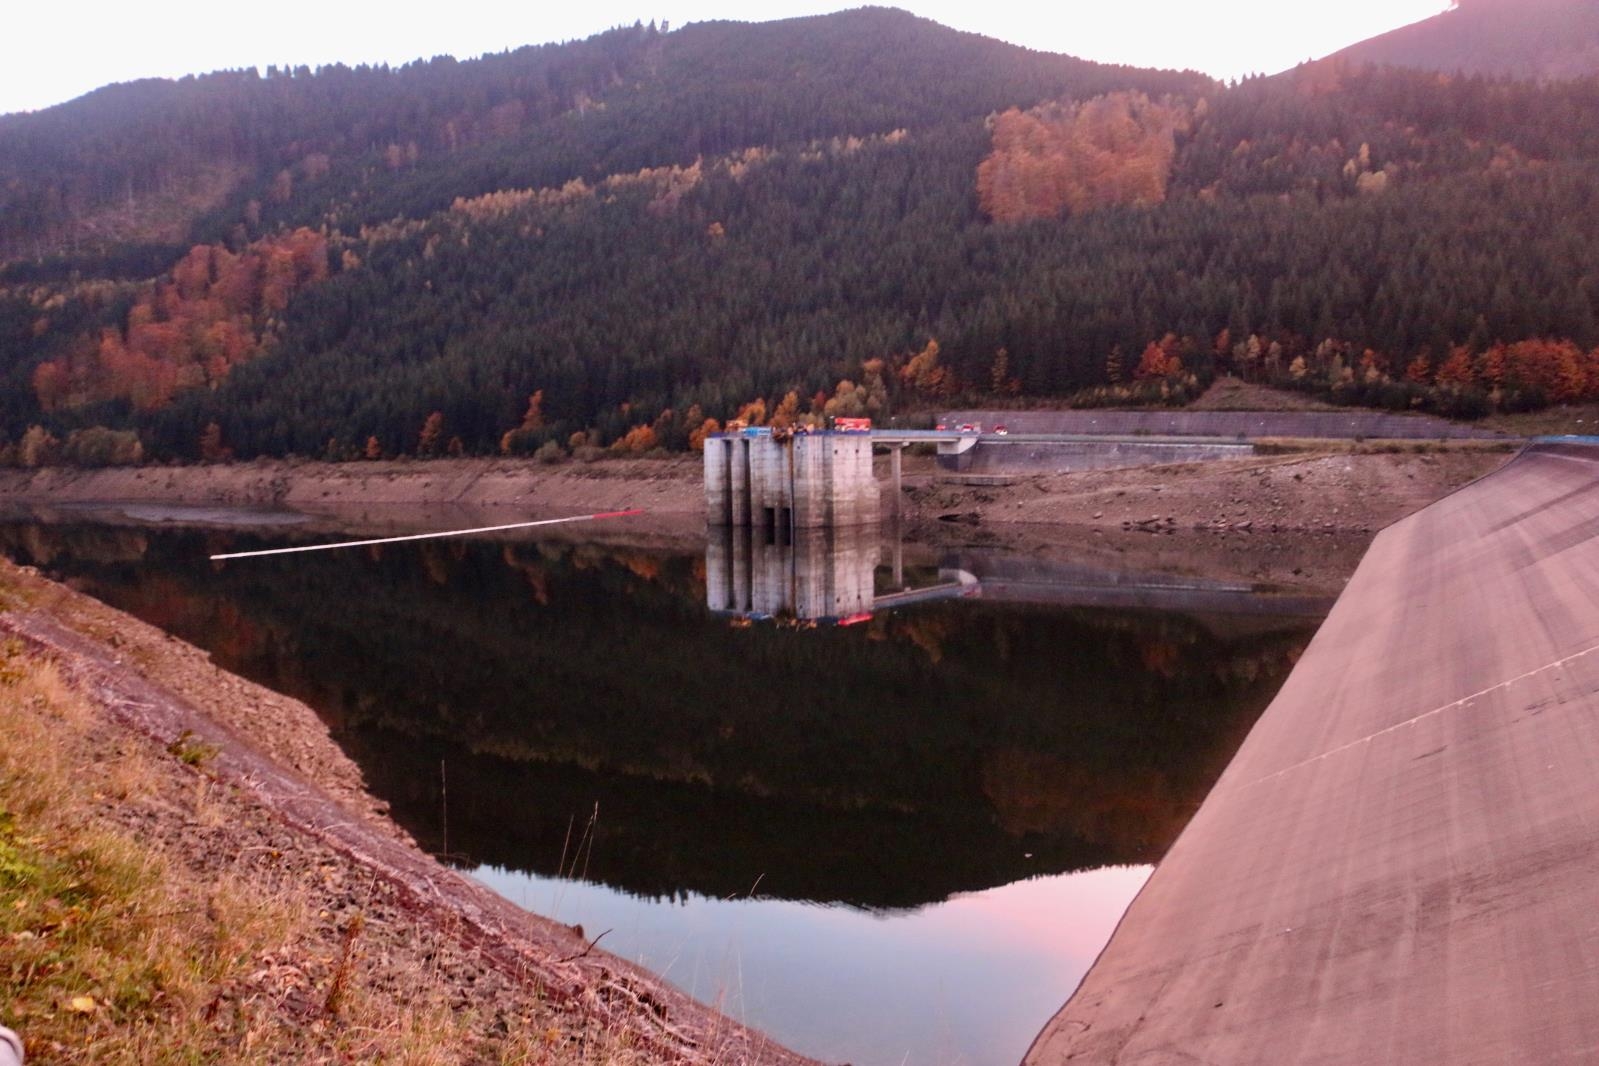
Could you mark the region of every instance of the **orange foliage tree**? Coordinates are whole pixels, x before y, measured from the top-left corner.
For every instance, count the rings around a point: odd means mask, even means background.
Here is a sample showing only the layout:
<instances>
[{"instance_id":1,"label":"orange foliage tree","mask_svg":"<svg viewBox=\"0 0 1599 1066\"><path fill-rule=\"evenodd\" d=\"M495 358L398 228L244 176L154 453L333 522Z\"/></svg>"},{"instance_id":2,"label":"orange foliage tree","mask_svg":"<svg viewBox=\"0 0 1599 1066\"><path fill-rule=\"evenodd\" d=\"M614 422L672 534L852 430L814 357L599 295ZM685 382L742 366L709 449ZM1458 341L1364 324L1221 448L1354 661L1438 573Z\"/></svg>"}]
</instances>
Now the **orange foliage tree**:
<instances>
[{"instance_id":1,"label":"orange foliage tree","mask_svg":"<svg viewBox=\"0 0 1599 1066\"><path fill-rule=\"evenodd\" d=\"M953 395L958 386L952 370L940 364L940 347L936 339L930 339L923 349L911 357L898 371L899 380L921 397L929 399L940 399Z\"/></svg>"},{"instance_id":2,"label":"orange foliage tree","mask_svg":"<svg viewBox=\"0 0 1599 1066\"><path fill-rule=\"evenodd\" d=\"M505 454L529 450L533 440L544 427L544 419L542 409L544 394L541 388L530 395L528 407L519 426L503 434L500 441L500 453Z\"/></svg>"},{"instance_id":3,"label":"orange foliage tree","mask_svg":"<svg viewBox=\"0 0 1599 1066\"><path fill-rule=\"evenodd\" d=\"M140 411L160 409L182 390L216 386L234 366L260 353L269 341L275 319L297 290L325 279L328 273L327 240L315 231L304 228L263 240L236 254L221 245L196 246L173 267L167 279L146 287L137 297L122 328L106 329L96 342L77 346L71 353L36 367L32 383L41 407L49 411L124 398Z\"/></svg>"},{"instance_id":4,"label":"orange foliage tree","mask_svg":"<svg viewBox=\"0 0 1599 1066\"><path fill-rule=\"evenodd\" d=\"M1056 217L1064 211L1076 213L1114 205L1153 205L1163 202L1176 149L1175 134L1189 123L1188 113L1179 106L1153 102L1140 92L1117 92L1077 105L1050 104L1025 112L1012 108L992 120L992 151L977 168L977 188L981 209L997 222Z\"/></svg>"},{"instance_id":5,"label":"orange foliage tree","mask_svg":"<svg viewBox=\"0 0 1599 1066\"><path fill-rule=\"evenodd\" d=\"M658 445L657 435L653 426L640 424L633 427L623 436L611 445L611 451L619 453L641 454L655 449Z\"/></svg>"},{"instance_id":6,"label":"orange foliage tree","mask_svg":"<svg viewBox=\"0 0 1599 1066\"><path fill-rule=\"evenodd\" d=\"M1169 333L1159 342L1151 342L1143 352L1133 375L1135 380L1140 381L1159 379L1177 376L1182 373L1184 368L1179 354L1180 343L1174 334Z\"/></svg>"},{"instance_id":7,"label":"orange foliage tree","mask_svg":"<svg viewBox=\"0 0 1599 1066\"><path fill-rule=\"evenodd\" d=\"M417 455L432 456L439 454L443 437L444 419L442 412L434 411L426 419L419 433Z\"/></svg>"},{"instance_id":8,"label":"orange foliage tree","mask_svg":"<svg viewBox=\"0 0 1599 1066\"><path fill-rule=\"evenodd\" d=\"M691 450L697 452L703 452L706 439L711 435L721 431L721 424L714 418L705 418L697 427L691 430L688 439L688 443Z\"/></svg>"}]
</instances>

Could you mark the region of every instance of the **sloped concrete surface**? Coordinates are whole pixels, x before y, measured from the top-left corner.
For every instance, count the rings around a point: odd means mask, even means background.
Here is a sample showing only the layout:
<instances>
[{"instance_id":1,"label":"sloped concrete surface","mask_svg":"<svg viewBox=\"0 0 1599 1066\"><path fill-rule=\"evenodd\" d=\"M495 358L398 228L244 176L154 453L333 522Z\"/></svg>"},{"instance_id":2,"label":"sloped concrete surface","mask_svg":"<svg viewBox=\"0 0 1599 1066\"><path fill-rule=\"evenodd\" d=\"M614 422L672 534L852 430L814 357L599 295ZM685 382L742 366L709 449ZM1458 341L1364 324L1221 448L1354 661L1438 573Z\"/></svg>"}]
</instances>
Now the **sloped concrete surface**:
<instances>
[{"instance_id":1,"label":"sloped concrete surface","mask_svg":"<svg viewBox=\"0 0 1599 1066\"><path fill-rule=\"evenodd\" d=\"M1599 447L1543 443L1492 475L1382 532L1285 686L1127 915L1079 990L1036 1039L1027 1064L1548 1063L1599 1062L1599 541Z\"/></svg>"}]
</instances>

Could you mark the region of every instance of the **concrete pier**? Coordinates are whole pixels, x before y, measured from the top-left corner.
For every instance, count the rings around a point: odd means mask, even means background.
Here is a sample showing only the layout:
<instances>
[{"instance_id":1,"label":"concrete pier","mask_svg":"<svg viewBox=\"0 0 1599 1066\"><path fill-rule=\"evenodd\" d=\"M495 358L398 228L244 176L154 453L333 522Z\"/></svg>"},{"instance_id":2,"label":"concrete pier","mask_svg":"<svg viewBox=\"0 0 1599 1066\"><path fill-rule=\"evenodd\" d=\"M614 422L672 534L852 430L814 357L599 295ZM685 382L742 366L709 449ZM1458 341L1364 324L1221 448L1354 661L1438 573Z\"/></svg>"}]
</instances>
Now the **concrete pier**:
<instances>
[{"instance_id":1,"label":"concrete pier","mask_svg":"<svg viewBox=\"0 0 1599 1066\"><path fill-rule=\"evenodd\" d=\"M751 527L770 530L836 528L875 524L878 518L879 492L872 472L872 439L868 433L814 432L781 437L766 432L747 431L707 438L704 463L708 523L715 526Z\"/></svg>"},{"instance_id":2,"label":"concrete pier","mask_svg":"<svg viewBox=\"0 0 1599 1066\"><path fill-rule=\"evenodd\" d=\"M1194 818L1133 904L1081 987L1034 1042L1026 1063L1437 1064L1592 1062L1599 1054L1599 618L1599 447L1551 442L1533 446L1506 467L1381 533L1306 653Z\"/></svg>"}]
</instances>

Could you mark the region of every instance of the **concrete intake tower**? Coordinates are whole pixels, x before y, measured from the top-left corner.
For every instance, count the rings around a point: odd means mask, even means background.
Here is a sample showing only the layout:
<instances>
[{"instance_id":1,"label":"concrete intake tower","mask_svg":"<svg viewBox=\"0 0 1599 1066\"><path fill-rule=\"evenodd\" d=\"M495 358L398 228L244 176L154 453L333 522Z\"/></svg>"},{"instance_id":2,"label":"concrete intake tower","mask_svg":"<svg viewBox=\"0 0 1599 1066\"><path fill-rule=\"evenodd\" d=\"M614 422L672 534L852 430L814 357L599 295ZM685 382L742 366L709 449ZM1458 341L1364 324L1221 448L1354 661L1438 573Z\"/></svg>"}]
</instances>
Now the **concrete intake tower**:
<instances>
[{"instance_id":1,"label":"concrete intake tower","mask_svg":"<svg viewBox=\"0 0 1599 1066\"><path fill-rule=\"evenodd\" d=\"M849 527L874 524L878 521L879 491L872 470L872 435L868 432L817 431L789 433L758 427L709 437L705 442L704 469L708 525L719 527L749 527L778 531Z\"/></svg>"}]
</instances>

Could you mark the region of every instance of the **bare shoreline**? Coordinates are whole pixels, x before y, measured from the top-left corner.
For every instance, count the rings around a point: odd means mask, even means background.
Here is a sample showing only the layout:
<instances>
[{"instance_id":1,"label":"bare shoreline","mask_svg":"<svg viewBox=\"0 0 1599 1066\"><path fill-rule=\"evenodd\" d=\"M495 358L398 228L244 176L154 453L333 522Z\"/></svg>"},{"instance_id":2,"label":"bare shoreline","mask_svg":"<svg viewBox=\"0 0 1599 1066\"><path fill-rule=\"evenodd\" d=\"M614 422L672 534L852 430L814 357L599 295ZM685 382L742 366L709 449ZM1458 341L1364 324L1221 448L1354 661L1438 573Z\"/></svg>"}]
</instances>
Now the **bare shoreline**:
<instances>
[{"instance_id":1,"label":"bare shoreline","mask_svg":"<svg viewBox=\"0 0 1599 1066\"><path fill-rule=\"evenodd\" d=\"M884 468L884 535L935 548L980 548L1104 566L1232 578L1276 588L1324 592L1340 589L1377 531L1502 464L1511 453L1503 447L1456 446L1414 451L1331 448L1216 462L1058 474L1030 474L966 484L940 476L928 457L909 459L897 520ZM526 460L474 459L345 463L272 461L167 468L0 470L0 501L55 521L87 516L119 522L274 527L294 518L296 532L379 535L470 527L635 508L644 514L572 527L571 535L695 550L705 537L702 469L695 455L543 464Z\"/></svg>"}]
</instances>

